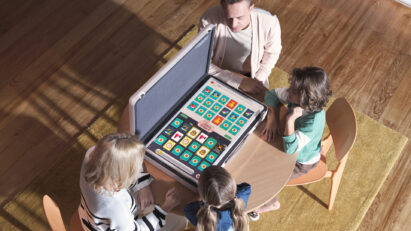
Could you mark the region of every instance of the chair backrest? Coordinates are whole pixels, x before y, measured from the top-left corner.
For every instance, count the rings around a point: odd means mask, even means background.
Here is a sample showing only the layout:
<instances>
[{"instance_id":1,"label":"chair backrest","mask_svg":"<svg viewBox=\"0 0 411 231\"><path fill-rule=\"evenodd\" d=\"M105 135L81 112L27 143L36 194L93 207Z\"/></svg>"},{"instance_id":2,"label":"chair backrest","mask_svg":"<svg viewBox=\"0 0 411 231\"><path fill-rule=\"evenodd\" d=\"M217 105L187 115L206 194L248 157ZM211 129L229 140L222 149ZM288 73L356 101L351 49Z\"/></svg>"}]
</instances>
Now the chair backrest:
<instances>
[{"instance_id":1,"label":"chair backrest","mask_svg":"<svg viewBox=\"0 0 411 231\"><path fill-rule=\"evenodd\" d=\"M341 161L344 157L351 149L355 141L357 134L357 126L356 117L354 112L352 108L345 98L337 98L333 103L327 111L326 114L326 119L333 141L335 149L336 156L338 161Z\"/></svg>"},{"instance_id":2,"label":"chair backrest","mask_svg":"<svg viewBox=\"0 0 411 231\"><path fill-rule=\"evenodd\" d=\"M61 214L60 210L56 203L47 195L43 195L43 205L46 216L47 219L50 226L53 231L64 231L66 230Z\"/></svg>"}]
</instances>

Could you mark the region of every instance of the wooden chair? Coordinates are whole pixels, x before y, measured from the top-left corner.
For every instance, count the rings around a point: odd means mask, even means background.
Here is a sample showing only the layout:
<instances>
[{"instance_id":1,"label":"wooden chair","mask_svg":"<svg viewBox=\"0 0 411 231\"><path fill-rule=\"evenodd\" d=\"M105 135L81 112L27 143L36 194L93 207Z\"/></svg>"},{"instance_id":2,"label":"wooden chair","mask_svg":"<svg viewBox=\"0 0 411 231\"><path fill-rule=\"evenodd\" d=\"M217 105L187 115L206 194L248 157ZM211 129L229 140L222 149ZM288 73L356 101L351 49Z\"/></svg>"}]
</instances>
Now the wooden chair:
<instances>
[{"instance_id":1,"label":"wooden chair","mask_svg":"<svg viewBox=\"0 0 411 231\"><path fill-rule=\"evenodd\" d=\"M43 205L46 216L47 219L50 226L53 231L64 231L66 230L61 214L60 210L56 203L47 195L43 195ZM83 231L82 226L80 222L80 218L77 209L73 214L70 221L69 230L72 231Z\"/></svg>"},{"instance_id":2,"label":"wooden chair","mask_svg":"<svg viewBox=\"0 0 411 231\"><path fill-rule=\"evenodd\" d=\"M331 188L329 200L328 210L332 209L336 196L349 153L356 139L357 133L357 125L355 113L345 98L337 98L326 112L326 121L330 131L330 134L321 141L321 158L319 163L316 167L306 174L287 182L287 186L301 185L319 181L325 177L331 177ZM334 144L336 157L338 162L338 164L335 170L328 170L326 162L326 154L333 142Z\"/></svg>"}]
</instances>

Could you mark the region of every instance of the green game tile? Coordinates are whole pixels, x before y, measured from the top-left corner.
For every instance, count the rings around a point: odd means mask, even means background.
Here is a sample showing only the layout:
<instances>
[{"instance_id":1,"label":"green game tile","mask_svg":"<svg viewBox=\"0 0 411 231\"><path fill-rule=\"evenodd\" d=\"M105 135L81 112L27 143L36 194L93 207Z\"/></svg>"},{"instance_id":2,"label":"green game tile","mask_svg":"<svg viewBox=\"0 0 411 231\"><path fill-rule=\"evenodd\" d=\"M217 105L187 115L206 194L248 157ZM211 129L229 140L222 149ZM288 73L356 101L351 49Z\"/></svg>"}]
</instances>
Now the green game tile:
<instances>
[{"instance_id":1,"label":"green game tile","mask_svg":"<svg viewBox=\"0 0 411 231\"><path fill-rule=\"evenodd\" d=\"M230 122L226 121L224 121L220 126L223 130L227 131L232 124Z\"/></svg>"},{"instance_id":2,"label":"green game tile","mask_svg":"<svg viewBox=\"0 0 411 231\"><path fill-rule=\"evenodd\" d=\"M178 156L183 152L184 148L182 146L178 145L172 150L172 152L173 154L177 156Z\"/></svg>"},{"instance_id":3,"label":"green game tile","mask_svg":"<svg viewBox=\"0 0 411 231\"><path fill-rule=\"evenodd\" d=\"M182 152L184 153L180 156L180 160L181 159L185 161L189 161L188 160L193 154L190 152L186 150L187 151Z\"/></svg>"},{"instance_id":4,"label":"green game tile","mask_svg":"<svg viewBox=\"0 0 411 231\"><path fill-rule=\"evenodd\" d=\"M207 155L206 160L211 163L212 163L217 159L218 155L216 153L212 152L211 152Z\"/></svg>"},{"instance_id":5,"label":"green game tile","mask_svg":"<svg viewBox=\"0 0 411 231\"><path fill-rule=\"evenodd\" d=\"M197 170L198 168L201 172L202 171L211 165L205 161L201 162L202 163L198 166Z\"/></svg>"},{"instance_id":6,"label":"green game tile","mask_svg":"<svg viewBox=\"0 0 411 231\"><path fill-rule=\"evenodd\" d=\"M181 119L177 118L175 118L175 119L172 123L171 125L176 128L180 127L183 122Z\"/></svg>"},{"instance_id":7,"label":"green game tile","mask_svg":"<svg viewBox=\"0 0 411 231\"><path fill-rule=\"evenodd\" d=\"M161 146L162 145L167 141L167 138L165 136L161 135L155 140L155 144L156 143Z\"/></svg>"},{"instance_id":8,"label":"green game tile","mask_svg":"<svg viewBox=\"0 0 411 231\"><path fill-rule=\"evenodd\" d=\"M197 166L201 161L201 158L200 158L196 156L194 156L190 161L189 163L193 166Z\"/></svg>"},{"instance_id":9,"label":"green game tile","mask_svg":"<svg viewBox=\"0 0 411 231\"><path fill-rule=\"evenodd\" d=\"M201 145L197 142L195 141L193 141L189 147L189 150L193 152L194 152L199 149Z\"/></svg>"},{"instance_id":10,"label":"green game tile","mask_svg":"<svg viewBox=\"0 0 411 231\"><path fill-rule=\"evenodd\" d=\"M215 145L217 142L217 140L213 138L209 137L205 143L203 144L210 149L212 149Z\"/></svg>"}]
</instances>

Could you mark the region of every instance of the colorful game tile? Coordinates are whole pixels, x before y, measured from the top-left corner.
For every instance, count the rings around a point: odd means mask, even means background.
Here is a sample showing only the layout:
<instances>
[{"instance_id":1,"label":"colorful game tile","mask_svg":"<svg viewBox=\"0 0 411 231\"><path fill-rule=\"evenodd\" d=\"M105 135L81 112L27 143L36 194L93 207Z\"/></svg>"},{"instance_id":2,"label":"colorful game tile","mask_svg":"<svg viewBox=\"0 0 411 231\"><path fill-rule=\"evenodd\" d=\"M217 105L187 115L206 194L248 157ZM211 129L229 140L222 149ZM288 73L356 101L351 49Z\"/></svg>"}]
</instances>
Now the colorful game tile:
<instances>
[{"instance_id":1,"label":"colorful game tile","mask_svg":"<svg viewBox=\"0 0 411 231\"><path fill-rule=\"evenodd\" d=\"M211 98L215 100L219 98L221 94L221 93L215 90L210 96Z\"/></svg>"},{"instance_id":2,"label":"colorful game tile","mask_svg":"<svg viewBox=\"0 0 411 231\"><path fill-rule=\"evenodd\" d=\"M187 123L185 123L180 127L180 131L181 130L185 133L186 133L191 129L192 125L186 122Z\"/></svg>"},{"instance_id":3,"label":"colorful game tile","mask_svg":"<svg viewBox=\"0 0 411 231\"><path fill-rule=\"evenodd\" d=\"M212 152L210 152L210 153L206 158L207 161L211 163L212 163L217 159L218 155L216 153Z\"/></svg>"},{"instance_id":4,"label":"colorful game tile","mask_svg":"<svg viewBox=\"0 0 411 231\"><path fill-rule=\"evenodd\" d=\"M242 117L238 119L236 123L238 125L242 127L244 126L247 121L245 118Z\"/></svg>"},{"instance_id":5,"label":"colorful game tile","mask_svg":"<svg viewBox=\"0 0 411 231\"><path fill-rule=\"evenodd\" d=\"M189 134L187 134L190 138L195 139L197 136L201 131L201 130L195 127L194 127L187 133Z\"/></svg>"},{"instance_id":6,"label":"colorful game tile","mask_svg":"<svg viewBox=\"0 0 411 231\"><path fill-rule=\"evenodd\" d=\"M222 117L226 117L230 112L230 109L226 108L224 108L220 111L219 115L224 116Z\"/></svg>"},{"instance_id":7,"label":"colorful game tile","mask_svg":"<svg viewBox=\"0 0 411 231\"><path fill-rule=\"evenodd\" d=\"M185 160L183 161L188 161L188 160L193 154L189 151L185 150L187 151L184 151L182 155L181 154L180 159Z\"/></svg>"},{"instance_id":8,"label":"colorful game tile","mask_svg":"<svg viewBox=\"0 0 411 231\"><path fill-rule=\"evenodd\" d=\"M208 86L202 91L205 95L209 95L213 89L214 88L212 88Z\"/></svg>"},{"instance_id":9,"label":"colorful game tile","mask_svg":"<svg viewBox=\"0 0 411 231\"><path fill-rule=\"evenodd\" d=\"M156 148L155 153L160 155L164 153L161 149L157 149Z\"/></svg>"},{"instance_id":10,"label":"colorful game tile","mask_svg":"<svg viewBox=\"0 0 411 231\"><path fill-rule=\"evenodd\" d=\"M248 109L247 109L243 115L245 117L248 119L250 119L254 112L252 110Z\"/></svg>"},{"instance_id":11,"label":"colorful game tile","mask_svg":"<svg viewBox=\"0 0 411 231\"><path fill-rule=\"evenodd\" d=\"M227 121L225 121L219 126L226 131L228 130L228 128L233 124Z\"/></svg>"},{"instance_id":12,"label":"colorful game tile","mask_svg":"<svg viewBox=\"0 0 411 231\"><path fill-rule=\"evenodd\" d=\"M206 148L208 147L202 146L200 148L196 153L196 155L202 158L205 158L210 151L210 149Z\"/></svg>"},{"instance_id":13,"label":"colorful game tile","mask_svg":"<svg viewBox=\"0 0 411 231\"><path fill-rule=\"evenodd\" d=\"M228 97L224 95L220 97L222 98L219 99L219 102L223 105L224 105L228 102L229 98L230 97Z\"/></svg>"},{"instance_id":14,"label":"colorful game tile","mask_svg":"<svg viewBox=\"0 0 411 231\"><path fill-rule=\"evenodd\" d=\"M176 128L180 127L182 125L183 121L181 119L177 118L175 118L171 125Z\"/></svg>"},{"instance_id":15,"label":"colorful game tile","mask_svg":"<svg viewBox=\"0 0 411 231\"><path fill-rule=\"evenodd\" d=\"M188 105L188 109L192 111L193 111L198 107L198 103L193 101L194 102L192 102Z\"/></svg>"},{"instance_id":16,"label":"colorful game tile","mask_svg":"<svg viewBox=\"0 0 411 231\"><path fill-rule=\"evenodd\" d=\"M217 115L213 120L212 123L217 124L215 125L219 125L224 119L221 117Z\"/></svg>"},{"instance_id":17,"label":"colorful game tile","mask_svg":"<svg viewBox=\"0 0 411 231\"><path fill-rule=\"evenodd\" d=\"M210 111L208 111L204 116L205 119L209 121L211 121L211 120L214 116L216 114Z\"/></svg>"},{"instance_id":18,"label":"colorful game tile","mask_svg":"<svg viewBox=\"0 0 411 231\"><path fill-rule=\"evenodd\" d=\"M210 136L204 145L211 149L216 145L217 141L217 140L211 137Z\"/></svg>"},{"instance_id":19,"label":"colorful game tile","mask_svg":"<svg viewBox=\"0 0 411 231\"><path fill-rule=\"evenodd\" d=\"M215 111L216 112L217 112L221 109L222 105L217 103L216 103L212 106L211 110Z\"/></svg>"},{"instance_id":20,"label":"colorful game tile","mask_svg":"<svg viewBox=\"0 0 411 231\"><path fill-rule=\"evenodd\" d=\"M242 114L245 109L246 109L246 107L240 104L239 104L235 110L237 113Z\"/></svg>"},{"instance_id":21,"label":"colorful game tile","mask_svg":"<svg viewBox=\"0 0 411 231\"><path fill-rule=\"evenodd\" d=\"M174 127L170 126L166 128L163 132L166 136L170 136L174 133L175 129Z\"/></svg>"},{"instance_id":22,"label":"colorful game tile","mask_svg":"<svg viewBox=\"0 0 411 231\"><path fill-rule=\"evenodd\" d=\"M186 136L186 137L183 138L180 143L183 147L186 147L191 143L192 139Z\"/></svg>"},{"instance_id":23,"label":"colorful game tile","mask_svg":"<svg viewBox=\"0 0 411 231\"><path fill-rule=\"evenodd\" d=\"M220 143L217 143L212 151L218 154L224 153L222 152L225 150L226 146Z\"/></svg>"},{"instance_id":24,"label":"colorful game tile","mask_svg":"<svg viewBox=\"0 0 411 231\"><path fill-rule=\"evenodd\" d=\"M193 166L197 166L201 161L201 158L200 158L196 156L194 156L190 161L189 163Z\"/></svg>"},{"instance_id":25,"label":"colorful game tile","mask_svg":"<svg viewBox=\"0 0 411 231\"><path fill-rule=\"evenodd\" d=\"M195 101L199 102L199 103L203 102L206 97L206 96L200 93L195 99Z\"/></svg>"},{"instance_id":26,"label":"colorful game tile","mask_svg":"<svg viewBox=\"0 0 411 231\"><path fill-rule=\"evenodd\" d=\"M193 141L189 147L188 149L193 152L195 152L198 148L199 150L199 148L201 145L195 141Z\"/></svg>"},{"instance_id":27,"label":"colorful game tile","mask_svg":"<svg viewBox=\"0 0 411 231\"><path fill-rule=\"evenodd\" d=\"M175 133L174 134L174 135L170 138L176 142L178 142L183 138L184 134L178 131Z\"/></svg>"},{"instance_id":28,"label":"colorful game tile","mask_svg":"<svg viewBox=\"0 0 411 231\"><path fill-rule=\"evenodd\" d=\"M214 101L208 98L203 102L203 105L208 108L214 103Z\"/></svg>"},{"instance_id":29,"label":"colorful game tile","mask_svg":"<svg viewBox=\"0 0 411 231\"><path fill-rule=\"evenodd\" d=\"M228 120L229 120L233 122L236 122L234 121L238 118L238 114L237 114L233 112L229 115Z\"/></svg>"},{"instance_id":30,"label":"colorful game tile","mask_svg":"<svg viewBox=\"0 0 411 231\"><path fill-rule=\"evenodd\" d=\"M211 165L205 161L201 162L202 163L198 166L197 170L198 168L201 172L202 171Z\"/></svg>"},{"instance_id":31,"label":"colorful game tile","mask_svg":"<svg viewBox=\"0 0 411 231\"><path fill-rule=\"evenodd\" d=\"M226 106L231 109L235 109L234 108L237 104L237 102L233 100L230 100Z\"/></svg>"},{"instance_id":32,"label":"colorful game tile","mask_svg":"<svg viewBox=\"0 0 411 231\"><path fill-rule=\"evenodd\" d=\"M205 107L201 106L196 110L196 112L197 114L201 116L202 116L207 109Z\"/></svg>"},{"instance_id":33,"label":"colorful game tile","mask_svg":"<svg viewBox=\"0 0 411 231\"><path fill-rule=\"evenodd\" d=\"M209 136L204 133L202 133L197 137L196 141L197 141L202 144L203 142L204 144L204 142L208 137Z\"/></svg>"},{"instance_id":34,"label":"colorful game tile","mask_svg":"<svg viewBox=\"0 0 411 231\"><path fill-rule=\"evenodd\" d=\"M176 146L172 151L173 154L177 156L178 156L183 152L184 148L182 146L178 145L176 145Z\"/></svg>"},{"instance_id":35,"label":"colorful game tile","mask_svg":"<svg viewBox=\"0 0 411 231\"><path fill-rule=\"evenodd\" d=\"M161 145L165 144L164 143L167 139L165 136L161 135L155 140L155 144L156 143L161 146Z\"/></svg>"},{"instance_id":36,"label":"colorful game tile","mask_svg":"<svg viewBox=\"0 0 411 231\"><path fill-rule=\"evenodd\" d=\"M234 125L233 125L231 129L230 128L229 133L233 134L231 135L236 135L240 129L240 128Z\"/></svg>"},{"instance_id":37,"label":"colorful game tile","mask_svg":"<svg viewBox=\"0 0 411 231\"><path fill-rule=\"evenodd\" d=\"M170 140L168 140L163 147L167 150L169 151L175 146L175 142L174 142Z\"/></svg>"}]
</instances>

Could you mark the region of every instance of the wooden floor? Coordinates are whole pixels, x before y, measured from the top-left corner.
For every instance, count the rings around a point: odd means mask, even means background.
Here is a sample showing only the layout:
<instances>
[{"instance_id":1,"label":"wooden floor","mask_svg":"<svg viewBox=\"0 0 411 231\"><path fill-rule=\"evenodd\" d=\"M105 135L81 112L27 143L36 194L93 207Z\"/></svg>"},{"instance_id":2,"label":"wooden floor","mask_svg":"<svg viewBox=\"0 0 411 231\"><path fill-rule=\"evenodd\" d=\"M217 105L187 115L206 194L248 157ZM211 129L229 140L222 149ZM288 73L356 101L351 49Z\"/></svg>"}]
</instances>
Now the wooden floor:
<instances>
[{"instance_id":1,"label":"wooden floor","mask_svg":"<svg viewBox=\"0 0 411 231\"><path fill-rule=\"evenodd\" d=\"M4 204L17 193L22 191L35 177L48 171L52 163L59 159L80 133L119 97L145 82L144 76L168 49L191 25L196 24L204 11L220 1L214 0L22 0L6 1L2 0L0 6L0 204ZM282 29L283 51L276 66L288 72L295 66L315 65L323 67L330 75L334 96L345 96L356 110L364 113L383 124L411 138L411 52L411 10L391 0L304 0L262 0L254 2L279 17ZM411 226L411 167L411 145L410 141L364 219L359 230L405 230Z\"/></svg>"}]
</instances>

